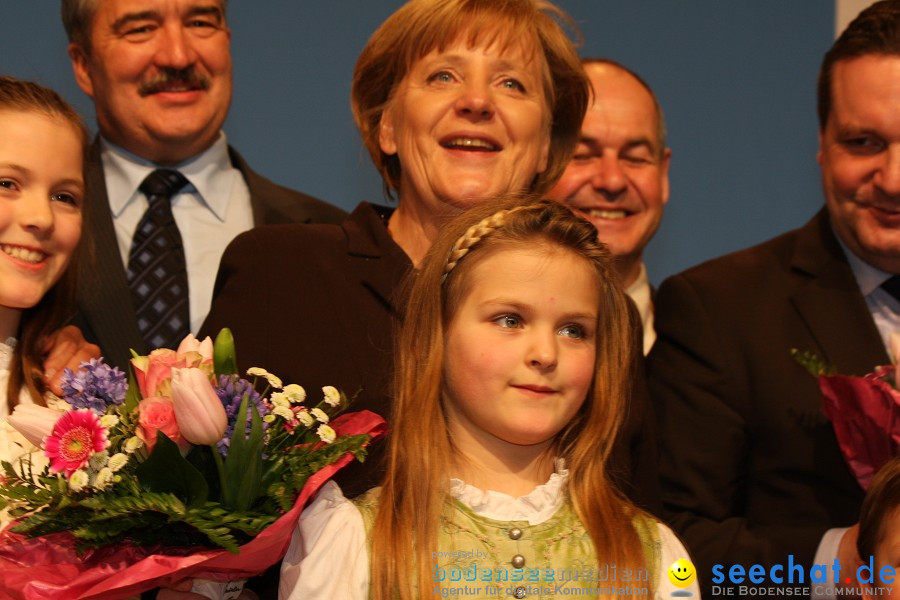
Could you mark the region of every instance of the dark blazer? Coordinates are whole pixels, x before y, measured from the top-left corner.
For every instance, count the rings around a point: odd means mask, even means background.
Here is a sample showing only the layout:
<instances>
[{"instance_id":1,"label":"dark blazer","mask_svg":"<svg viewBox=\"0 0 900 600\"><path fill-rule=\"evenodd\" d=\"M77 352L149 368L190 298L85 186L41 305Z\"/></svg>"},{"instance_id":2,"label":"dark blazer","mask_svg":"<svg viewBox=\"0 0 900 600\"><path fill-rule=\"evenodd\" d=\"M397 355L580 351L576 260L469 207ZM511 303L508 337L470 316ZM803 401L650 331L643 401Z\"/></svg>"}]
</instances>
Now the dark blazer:
<instances>
[{"instance_id":1,"label":"dark blazer","mask_svg":"<svg viewBox=\"0 0 900 600\"><path fill-rule=\"evenodd\" d=\"M676 531L683 537L707 586L713 564L756 564L786 564L789 553L797 564L811 565L821 537L828 528L853 525L858 519L863 492L847 468L830 425L821 412L822 399L816 380L790 356L791 349L810 351L845 374L863 374L890 360L824 209L806 225L763 244L706 263L663 281L656 298L656 327L658 338L648 360L649 387L659 420L663 499Z\"/></svg>"},{"instance_id":2,"label":"dark blazer","mask_svg":"<svg viewBox=\"0 0 900 600\"><path fill-rule=\"evenodd\" d=\"M147 350L140 336L123 265L118 247L108 200L100 153L102 148L98 137L92 145L85 168L88 216L82 238L92 246L93 261L83 261L89 265L79 274L78 312L72 322L80 327L88 340L98 344L107 361L124 369L130 356L130 348L144 354ZM251 170L244 160L233 148L228 147L232 164L242 173L250 192L254 225L299 222L340 222L346 214L342 210L312 197L277 185Z\"/></svg>"},{"instance_id":3,"label":"dark blazer","mask_svg":"<svg viewBox=\"0 0 900 600\"><path fill-rule=\"evenodd\" d=\"M283 225L259 228L240 234L227 248L220 266L210 312L201 330L201 335L213 335L225 326L233 331L239 370L258 365L279 376L284 382L304 385L312 404L321 400L321 386L332 385L355 397L351 410L369 409L388 418L390 404L389 387L392 370L392 330L396 326L402 304L395 295L406 273L413 267L408 257L389 235L384 223L391 210L362 202L342 225ZM370 462L362 469L357 463L341 471L337 478L348 495L357 495L378 484L379 476Z\"/></svg>"}]
</instances>

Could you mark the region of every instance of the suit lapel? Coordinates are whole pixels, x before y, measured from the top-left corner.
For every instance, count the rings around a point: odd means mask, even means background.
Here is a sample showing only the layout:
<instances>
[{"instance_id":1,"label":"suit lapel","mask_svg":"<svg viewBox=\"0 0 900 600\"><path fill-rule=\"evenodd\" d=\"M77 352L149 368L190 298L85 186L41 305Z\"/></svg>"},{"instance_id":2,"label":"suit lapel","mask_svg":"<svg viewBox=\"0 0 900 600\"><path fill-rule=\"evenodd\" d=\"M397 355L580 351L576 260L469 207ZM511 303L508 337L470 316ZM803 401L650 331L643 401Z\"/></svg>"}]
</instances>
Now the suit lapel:
<instances>
[{"instance_id":1,"label":"suit lapel","mask_svg":"<svg viewBox=\"0 0 900 600\"><path fill-rule=\"evenodd\" d=\"M86 185L88 190L88 216L84 233L90 237L89 243L93 245L93 263L80 273L79 296L79 305L90 329L109 360L115 364L122 365L130 358L129 349L144 352L143 344L134 316L134 311L130 301L131 293L126 280L125 271L119 251L103 173L100 142L97 137L91 147L85 170Z\"/></svg>"},{"instance_id":2,"label":"suit lapel","mask_svg":"<svg viewBox=\"0 0 900 600\"><path fill-rule=\"evenodd\" d=\"M404 301L396 296L401 287L400 283L412 267L410 260L400 247L391 239L383 222L390 214L389 208L362 203L345 222L343 226L348 240L348 264L354 276L365 290L369 293L383 306L389 310L394 319L402 318Z\"/></svg>"},{"instance_id":3,"label":"suit lapel","mask_svg":"<svg viewBox=\"0 0 900 600\"><path fill-rule=\"evenodd\" d=\"M835 366L841 374L862 375L871 371L876 365L890 364L884 345L850 267L832 231L824 209L801 230L791 265L797 271L809 277L809 283L793 295L792 302L815 339L826 363Z\"/></svg>"}]
</instances>

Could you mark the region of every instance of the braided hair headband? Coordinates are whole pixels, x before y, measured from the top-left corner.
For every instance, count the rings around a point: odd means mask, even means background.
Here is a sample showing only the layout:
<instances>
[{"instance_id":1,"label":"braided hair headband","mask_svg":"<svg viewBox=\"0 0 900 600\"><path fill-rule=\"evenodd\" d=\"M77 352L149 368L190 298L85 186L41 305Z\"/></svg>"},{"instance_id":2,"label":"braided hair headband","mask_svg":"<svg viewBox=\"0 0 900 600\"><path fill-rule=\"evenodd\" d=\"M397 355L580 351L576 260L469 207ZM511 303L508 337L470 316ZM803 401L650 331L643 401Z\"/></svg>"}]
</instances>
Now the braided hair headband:
<instances>
[{"instance_id":1,"label":"braided hair headband","mask_svg":"<svg viewBox=\"0 0 900 600\"><path fill-rule=\"evenodd\" d=\"M528 205L524 205L498 211L469 227L465 232L455 243L451 249L444 267L441 283L443 284L450 273L467 253L484 238L504 225L508 216L513 213L532 207Z\"/></svg>"}]
</instances>

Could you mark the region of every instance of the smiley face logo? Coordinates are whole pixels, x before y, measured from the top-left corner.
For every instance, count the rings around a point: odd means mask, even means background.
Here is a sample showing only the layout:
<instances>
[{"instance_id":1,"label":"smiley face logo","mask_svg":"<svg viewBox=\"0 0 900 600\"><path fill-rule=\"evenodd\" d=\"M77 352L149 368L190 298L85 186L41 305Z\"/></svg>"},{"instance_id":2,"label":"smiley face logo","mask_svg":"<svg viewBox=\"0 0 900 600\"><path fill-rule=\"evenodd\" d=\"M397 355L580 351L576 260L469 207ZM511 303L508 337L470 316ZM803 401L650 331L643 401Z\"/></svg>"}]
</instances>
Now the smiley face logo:
<instances>
[{"instance_id":1,"label":"smiley face logo","mask_svg":"<svg viewBox=\"0 0 900 600\"><path fill-rule=\"evenodd\" d=\"M685 559L679 559L672 564L668 571L668 578L673 585L680 588L685 588L691 585L696 580L696 570L693 564L689 561Z\"/></svg>"}]
</instances>

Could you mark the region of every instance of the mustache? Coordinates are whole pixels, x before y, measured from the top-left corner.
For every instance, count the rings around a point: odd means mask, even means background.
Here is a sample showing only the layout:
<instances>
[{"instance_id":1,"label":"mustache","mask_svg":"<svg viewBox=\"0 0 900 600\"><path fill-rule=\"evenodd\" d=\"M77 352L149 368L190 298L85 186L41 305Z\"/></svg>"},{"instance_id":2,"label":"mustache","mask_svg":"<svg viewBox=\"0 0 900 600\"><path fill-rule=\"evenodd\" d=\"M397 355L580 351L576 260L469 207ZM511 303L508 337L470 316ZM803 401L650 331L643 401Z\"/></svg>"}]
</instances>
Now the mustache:
<instances>
[{"instance_id":1,"label":"mustache","mask_svg":"<svg viewBox=\"0 0 900 600\"><path fill-rule=\"evenodd\" d=\"M176 69L169 67L162 67L157 74L139 84L138 92L142 97L175 89L191 89L208 90L211 84L210 79L202 74L197 73L193 65L182 69Z\"/></svg>"}]
</instances>

